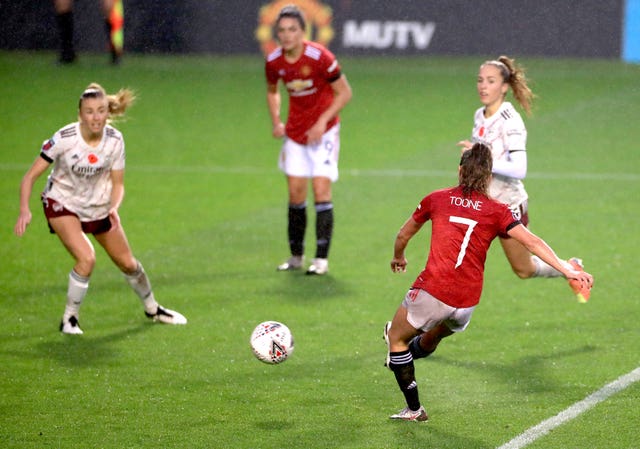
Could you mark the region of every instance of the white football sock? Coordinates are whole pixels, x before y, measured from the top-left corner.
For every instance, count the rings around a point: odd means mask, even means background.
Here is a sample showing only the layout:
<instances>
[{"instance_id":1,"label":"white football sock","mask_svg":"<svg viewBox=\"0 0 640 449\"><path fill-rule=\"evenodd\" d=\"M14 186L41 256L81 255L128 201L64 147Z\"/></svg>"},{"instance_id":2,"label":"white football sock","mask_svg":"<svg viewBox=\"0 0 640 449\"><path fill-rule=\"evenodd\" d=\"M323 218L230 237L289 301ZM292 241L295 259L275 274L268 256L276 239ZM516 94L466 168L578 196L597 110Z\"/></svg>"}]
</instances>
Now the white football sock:
<instances>
[{"instance_id":1,"label":"white football sock","mask_svg":"<svg viewBox=\"0 0 640 449\"><path fill-rule=\"evenodd\" d=\"M85 277L78 274L73 270L69 274L68 290L67 293L67 301L63 318L64 320L68 320L72 316L78 317L80 307L87 292L89 285L89 277Z\"/></svg>"},{"instance_id":2,"label":"white football sock","mask_svg":"<svg viewBox=\"0 0 640 449\"><path fill-rule=\"evenodd\" d=\"M152 315L156 315L158 304L155 299L152 290L149 279L140 262L138 262L138 267L135 273L130 274L124 274L127 281L142 301L145 311Z\"/></svg>"},{"instance_id":3,"label":"white football sock","mask_svg":"<svg viewBox=\"0 0 640 449\"><path fill-rule=\"evenodd\" d=\"M548 278L559 277L563 277L563 274L554 268L543 261L537 256L533 255L532 259L536 267L535 273L534 273L533 277L543 277Z\"/></svg>"}]
</instances>

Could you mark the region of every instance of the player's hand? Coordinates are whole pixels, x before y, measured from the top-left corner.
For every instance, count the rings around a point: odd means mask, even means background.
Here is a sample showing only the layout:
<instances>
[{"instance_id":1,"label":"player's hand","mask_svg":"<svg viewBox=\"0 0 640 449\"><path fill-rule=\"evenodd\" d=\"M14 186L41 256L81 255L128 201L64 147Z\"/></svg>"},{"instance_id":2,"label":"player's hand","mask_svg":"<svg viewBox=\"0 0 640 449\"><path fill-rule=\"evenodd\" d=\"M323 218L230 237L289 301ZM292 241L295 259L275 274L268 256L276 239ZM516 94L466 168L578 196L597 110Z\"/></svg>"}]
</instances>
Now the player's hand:
<instances>
[{"instance_id":1,"label":"player's hand","mask_svg":"<svg viewBox=\"0 0 640 449\"><path fill-rule=\"evenodd\" d=\"M390 263L392 272L396 273L405 272L406 272L407 261L405 257L400 259L394 258Z\"/></svg>"},{"instance_id":2,"label":"player's hand","mask_svg":"<svg viewBox=\"0 0 640 449\"><path fill-rule=\"evenodd\" d=\"M274 138L281 138L285 136L285 125L281 122L274 126L272 130L272 134Z\"/></svg>"},{"instance_id":3,"label":"player's hand","mask_svg":"<svg viewBox=\"0 0 640 449\"><path fill-rule=\"evenodd\" d=\"M593 286L594 280L592 275L588 273L583 271L569 270L565 277L568 279L573 279L579 281L583 286L587 286L590 290Z\"/></svg>"},{"instance_id":4,"label":"player's hand","mask_svg":"<svg viewBox=\"0 0 640 449\"><path fill-rule=\"evenodd\" d=\"M14 233L18 236L22 236L25 232L27 227L30 223L32 219L32 213L28 210L26 211L21 211L17 221L14 228Z\"/></svg>"},{"instance_id":5,"label":"player's hand","mask_svg":"<svg viewBox=\"0 0 640 449\"><path fill-rule=\"evenodd\" d=\"M306 133L307 137L307 143L310 145L316 145L321 143L322 137L326 129L326 122L322 120L318 120Z\"/></svg>"},{"instance_id":6,"label":"player's hand","mask_svg":"<svg viewBox=\"0 0 640 449\"><path fill-rule=\"evenodd\" d=\"M121 225L120 217L116 208L114 208L109 211L109 217L111 222L112 228L112 229L116 229L120 227Z\"/></svg>"},{"instance_id":7,"label":"player's hand","mask_svg":"<svg viewBox=\"0 0 640 449\"><path fill-rule=\"evenodd\" d=\"M471 149L473 145L469 140L462 140L457 143L457 145L461 147L461 153L463 153Z\"/></svg>"}]
</instances>

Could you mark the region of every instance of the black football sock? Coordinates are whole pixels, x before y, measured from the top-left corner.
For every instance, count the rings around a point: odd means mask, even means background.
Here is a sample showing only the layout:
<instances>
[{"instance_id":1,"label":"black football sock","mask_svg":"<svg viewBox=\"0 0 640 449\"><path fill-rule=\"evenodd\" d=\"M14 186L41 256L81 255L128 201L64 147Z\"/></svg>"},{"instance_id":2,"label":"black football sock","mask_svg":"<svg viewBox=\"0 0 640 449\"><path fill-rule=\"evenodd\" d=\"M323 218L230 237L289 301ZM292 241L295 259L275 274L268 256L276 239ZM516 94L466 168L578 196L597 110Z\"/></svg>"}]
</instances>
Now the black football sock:
<instances>
[{"instance_id":1,"label":"black football sock","mask_svg":"<svg viewBox=\"0 0 640 449\"><path fill-rule=\"evenodd\" d=\"M113 31L113 25L110 19L105 19L105 29L107 36L111 58L112 64L118 64L120 61L120 52L117 47L113 39L112 33Z\"/></svg>"},{"instance_id":2,"label":"black football sock","mask_svg":"<svg viewBox=\"0 0 640 449\"><path fill-rule=\"evenodd\" d=\"M421 335L418 335L412 339L409 345L409 349L412 355L414 360L427 357L435 351L427 351L420 345Z\"/></svg>"},{"instance_id":3,"label":"black football sock","mask_svg":"<svg viewBox=\"0 0 640 449\"><path fill-rule=\"evenodd\" d=\"M289 204L288 211L288 234L290 250L291 254L295 256L302 256L304 253L304 238L307 224L306 203L300 204Z\"/></svg>"},{"instance_id":4,"label":"black football sock","mask_svg":"<svg viewBox=\"0 0 640 449\"><path fill-rule=\"evenodd\" d=\"M70 11L55 15L56 17L60 40L60 63L70 63L74 61L76 56L75 56L73 37L74 39L74 25L73 12Z\"/></svg>"},{"instance_id":5,"label":"black football sock","mask_svg":"<svg viewBox=\"0 0 640 449\"><path fill-rule=\"evenodd\" d=\"M316 211L316 237L317 243L316 258L328 258L329 249L333 230L333 224L334 220L333 215L333 206L332 202L322 202L320 203L316 203L315 207Z\"/></svg>"},{"instance_id":6,"label":"black football sock","mask_svg":"<svg viewBox=\"0 0 640 449\"><path fill-rule=\"evenodd\" d=\"M391 352L389 367L393 372L399 387L405 397L406 403L411 410L416 411L420 408L420 403L418 389L415 377L413 358L410 351L406 350L401 352Z\"/></svg>"}]
</instances>

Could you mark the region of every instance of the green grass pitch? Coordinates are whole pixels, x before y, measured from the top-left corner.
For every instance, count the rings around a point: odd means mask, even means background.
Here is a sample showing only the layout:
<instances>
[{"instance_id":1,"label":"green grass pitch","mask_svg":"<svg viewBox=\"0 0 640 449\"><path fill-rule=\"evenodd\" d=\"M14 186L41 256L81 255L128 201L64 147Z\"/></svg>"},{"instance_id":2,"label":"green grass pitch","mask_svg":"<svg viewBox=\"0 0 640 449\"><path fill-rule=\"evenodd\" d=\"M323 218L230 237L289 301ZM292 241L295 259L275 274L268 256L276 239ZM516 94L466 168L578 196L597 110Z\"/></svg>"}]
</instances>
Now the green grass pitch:
<instances>
[{"instance_id":1,"label":"green grass pitch","mask_svg":"<svg viewBox=\"0 0 640 449\"><path fill-rule=\"evenodd\" d=\"M405 406L391 373L382 366L386 349L380 333L425 261L429 226L410 244L408 274L394 275L388 269L395 233L426 192L455 183L459 151L454 143L469 136L477 103L475 78L481 58L340 59L355 96L342 115L341 179L334 187L336 222L329 277L309 278L300 273L277 273L274 267L286 257L286 185L276 166L279 142L271 138L261 57L195 57L126 55L121 67L109 67L105 55L83 55L74 67L55 67L53 53L0 52L0 317L0 446L10 448L474 448L496 448L533 426L553 416L640 365L638 281L640 165L640 68L615 61L518 58L526 67L538 99L528 125L530 226L564 257L580 256L597 281L589 304L577 304L564 280L517 280L497 244L489 252L483 296L468 330L445 341L433 357L415 364L422 399L432 419L423 424L390 421L387 416ZM144 263L159 302L188 316L187 327L152 325L144 316L137 298L98 245L98 263L80 316L85 335L71 338L58 332L72 260L46 226L38 200L45 178L38 181L32 200L33 222L23 238L13 236L20 178L38 153L41 143L62 125L75 120L78 94L93 80L112 91L125 86L136 90L140 99L118 126L124 133L127 147L126 198L120 214L136 256ZM529 448L637 448L639 384L634 384L531 444ZM263 320L280 320L290 327L297 341L294 355L282 365L268 366L254 359L247 342L252 328ZM307 239L310 257L315 244L311 226Z\"/></svg>"}]
</instances>

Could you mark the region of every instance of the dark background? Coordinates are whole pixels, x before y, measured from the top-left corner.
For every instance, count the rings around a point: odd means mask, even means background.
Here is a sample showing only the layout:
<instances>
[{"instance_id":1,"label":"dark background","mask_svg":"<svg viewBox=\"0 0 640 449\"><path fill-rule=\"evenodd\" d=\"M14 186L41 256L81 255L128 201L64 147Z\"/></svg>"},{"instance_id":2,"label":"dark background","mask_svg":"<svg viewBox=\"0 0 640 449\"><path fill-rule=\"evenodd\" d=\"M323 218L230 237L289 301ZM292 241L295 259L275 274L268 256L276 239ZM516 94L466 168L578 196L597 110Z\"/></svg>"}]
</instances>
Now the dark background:
<instances>
[{"instance_id":1,"label":"dark background","mask_svg":"<svg viewBox=\"0 0 640 449\"><path fill-rule=\"evenodd\" d=\"M502 54L561 57L620 58L624 5L623 0L522 0L518 1L496 0L389 0L339 0L316 2L310 1L297 3L318 3L331 7L335 35L329 46L334 52L345 55L416 54L451 55ZM225 54L260 54L260 45L255 36L260 8L272 6L279 8L281 1L249 0L238 1L220 0L124 0L125 18L125 52L161 53L168 52ZM0 49L56 49L59 44L52 0L0 0ZM343 47L343 26L346 21L406 21L435 24L436 28L429 46L423 50L409 44L406 49ZM76 0L75 11L76 48L81 51L104 51L106 47L104 27L99 0Z\"/></svg>"}]
</instances>

